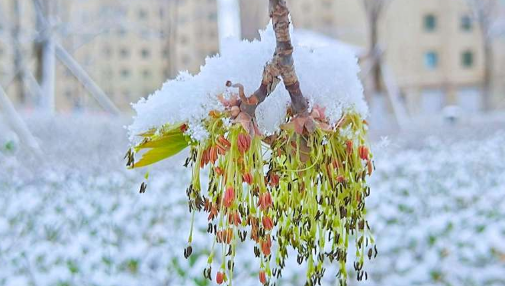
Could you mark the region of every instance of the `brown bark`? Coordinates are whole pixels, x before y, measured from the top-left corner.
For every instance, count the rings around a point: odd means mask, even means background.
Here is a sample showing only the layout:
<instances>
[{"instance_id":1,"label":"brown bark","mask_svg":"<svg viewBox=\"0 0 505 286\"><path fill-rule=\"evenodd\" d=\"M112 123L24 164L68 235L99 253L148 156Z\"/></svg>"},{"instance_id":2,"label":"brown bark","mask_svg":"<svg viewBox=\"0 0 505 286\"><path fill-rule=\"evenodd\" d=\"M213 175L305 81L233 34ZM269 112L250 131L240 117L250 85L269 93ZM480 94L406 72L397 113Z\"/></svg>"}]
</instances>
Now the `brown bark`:
<instances>
[{"instance_id":1,"label":"brown bark","mask_svg":"<svg viewBox=\"0 0 505 286\"><path fill-rule=\"evenodd\" d=\"M292 58L293 50L289 29L290 22L289 19L289 12L285 0L270 0L269 10L276 38L276 49L272 59L264 68L262 80L260 87L254 92L248 100L242 100L241 110L254 117L255 108L267 98L276 87L281 77L289 94L292 102L291 107L294 115L308 116L308 103L302 93L297 75L295 70L293 56Z\"/></svg>"},{"instance_id":2,"label":"brown bark","mask_svg":"<svg viewBox=\"0 0 505 286\"><path fill-rule=\"evenodd\" d=\"M290 23L289 18L289 12L285 0L270 0L270 16L272 19L274 29L277 43L274 59L278 64L280 74L289 93L291 98L293 113L300 115L308 115L308 103L302 93L297 75L295 70L293 56L292 58L293 48L289 31L289 27Z\"/></svg>"}]
</instances>

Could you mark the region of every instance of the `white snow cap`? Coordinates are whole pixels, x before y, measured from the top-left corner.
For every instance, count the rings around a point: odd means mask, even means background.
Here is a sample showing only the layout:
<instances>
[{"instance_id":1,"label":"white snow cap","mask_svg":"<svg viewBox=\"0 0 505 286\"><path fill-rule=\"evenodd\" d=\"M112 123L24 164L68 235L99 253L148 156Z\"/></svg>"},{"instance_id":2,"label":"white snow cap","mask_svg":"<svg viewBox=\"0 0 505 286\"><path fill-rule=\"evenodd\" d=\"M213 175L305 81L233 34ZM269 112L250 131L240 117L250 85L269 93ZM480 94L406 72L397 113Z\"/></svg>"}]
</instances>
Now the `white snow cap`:
<instances>
[{"instance_id":1,"label":"white snow cap","mask_svg":"<svg viewBox=\"0 0 505 286\"><path fill-rule=\"evenodd\" d=\"M160 89L146 99L142 99L133 106L137 114L132 125L128 127L132 141L137 134L153 129L168 123L190 122L190 133L193 127L198 126L212 109L223 109L215 96L228 92L224 84L228 81L244 84L246 95L252 94L260 85L264 66L272 58L276 43L272 26L270 23L265 31L260 31L261 41L241 41L230 39L222 49L222 55L208 58L200 73L194 76L184 71L176 79L167 81ZM326 108L326 114L332 124L337 122L345 109L352 108L364 118L368 115L368 109L363 96L363 88L358 76L360 70L354 51L345 45L334 44L309 46L294 31L293 38L295 67L299 78L301 90L312 106L318 105ZM277 131L285 116L291 98L281 82L272 94L257 108L256 115L260 130L268 134ZM193 131L196 140L205 138Z\"/></svg>"}]
</instances>

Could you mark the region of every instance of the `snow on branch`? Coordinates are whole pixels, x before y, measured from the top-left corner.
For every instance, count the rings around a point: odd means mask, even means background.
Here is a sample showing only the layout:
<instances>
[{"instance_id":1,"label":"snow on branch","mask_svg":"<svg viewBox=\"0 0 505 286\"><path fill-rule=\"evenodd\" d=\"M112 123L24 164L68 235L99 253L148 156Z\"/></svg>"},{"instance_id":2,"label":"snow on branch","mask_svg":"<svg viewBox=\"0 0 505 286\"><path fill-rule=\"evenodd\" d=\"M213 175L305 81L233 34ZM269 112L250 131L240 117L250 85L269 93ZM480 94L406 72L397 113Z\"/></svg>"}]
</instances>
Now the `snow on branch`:
<instances>
[{"instance_id":1,"label":"snow on branch","mask_svg":"<svg viewBox=\"0 0 505 286\"><path fill-rule=\"evenodd\" d=\"M201 121L206 118L211 110L219 110L223 108L217 99L218 95L230 96L231 92L237 92L237 88L225 86L226 82L240 83L243 87L246 95L254 94L260 84L271 80L263 78L263 71L272 67L264 64L271 60L276 48L276 37L271 23L266 30L260 32L261 40L252 42L229 39L223 47L221 55L208 58L198 74L192 75L187 72L181 72L177 78L166 82L161 89L157 91L146 99L142 99L133 106L137 114L132 125L128 127L132 141L140 133L169 124L189 122L190 132L195 140L204 139L207 135L201 125ZM335 124L341 117L344 110L352 108L363 118L367 117L368 109L363 97L363 87L358 77L359 67L353 51L346 46L336 45L313 48L300 45L295 31L293 37L293 58L296 63L297 75L304 96L307 100L310 108L315 105L324 106L330 123ZM290 96L281 80L277 88L269 87L271 93L255 110L256 120L261 131L270 134L276 131L285 119L290 100Z\"/></svg>"}]
</instances>

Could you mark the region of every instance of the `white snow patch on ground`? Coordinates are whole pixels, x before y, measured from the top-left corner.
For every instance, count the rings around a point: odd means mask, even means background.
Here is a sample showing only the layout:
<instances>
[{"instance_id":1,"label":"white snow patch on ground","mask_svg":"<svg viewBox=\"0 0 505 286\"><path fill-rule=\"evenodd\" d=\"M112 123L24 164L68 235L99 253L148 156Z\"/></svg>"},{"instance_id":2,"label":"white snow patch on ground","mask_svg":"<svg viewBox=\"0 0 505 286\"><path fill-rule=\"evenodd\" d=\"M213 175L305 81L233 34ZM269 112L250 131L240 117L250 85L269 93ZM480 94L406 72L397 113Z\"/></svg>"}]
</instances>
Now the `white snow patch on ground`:
<instances>
[{"instance_id":1,"label":"white snow patch on ground","mask_svg":"<svg viewBox=\"0 0 505 286\"><path fill-rule=\"evenodd\" d=\"M211 245L211 238L206 232L206 214L197 215L192 258L185 260L182 253L188 237L190 216L187 210L185 191L190 179L190 171L183 168L181 158L175 158L152 168L146 194L137 193L145 173L125 170L121 157L129 144L120 124L112 124L110 117L98 122L84 118L78 122L66 118L61 121L38 119L29 123L44 147L46 164L35 163L18 154L2 151L5 158L0 161L0 285L79 286L108 285L207 285L201 273ZM491 135L464 140L456 144L446 144L436 139L416 140L416 149L398 143L393 138L390 149L383 147L375 155L377 169L372 180L372 194L367 202L369 219L378 243L379 257L364 265L369 272L369 282L358 283L351 276L350 285L396 286L417 285L447 285L470 286L505 285L505 220L505 160L505 132L496 132ZM249 244L238 250L235 281L245 286L258 285L257 271L259 267ZM296 264L296 256L291 256L279 285L303 285L305 266ZM323 285L336 285L334 277L337 266L328 267ZM213 275L218 267L219 260L214 262Z\"/></svg>"}]
</instances>

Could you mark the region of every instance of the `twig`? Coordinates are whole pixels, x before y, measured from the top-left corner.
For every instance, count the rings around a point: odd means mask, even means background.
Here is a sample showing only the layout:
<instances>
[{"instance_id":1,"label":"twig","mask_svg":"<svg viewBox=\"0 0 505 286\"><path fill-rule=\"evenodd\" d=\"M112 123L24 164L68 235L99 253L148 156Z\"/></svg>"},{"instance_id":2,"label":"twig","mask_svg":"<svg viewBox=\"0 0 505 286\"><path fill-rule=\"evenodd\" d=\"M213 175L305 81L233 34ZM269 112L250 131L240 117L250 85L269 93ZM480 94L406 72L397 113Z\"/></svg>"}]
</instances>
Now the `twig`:
<instances>
[{"instance_id":1,"label":"twig","mask_svg":"<svg viewBox=\"0 0 505 286\"><path fill-rule=\"evenodd\" d=\"M292 104L293 114L297 115L308 116L308 103L301 91L299 81L295 70L294 61L292 56L293 50L289 28L290 23L289 18L289 10L287 7L285 0L270 0L270 17L271 17L276 38L276 49L274 58L274 62L278 62L278 67L286 88L290 95Z\"/></svg>"},{"instance_id":2,"label":"twig","mask_svg":"<svg viewBox=\"0 0 505 286\"><path fill-rule=\"evenodd\" d=\"M293 48L289 31L289 12L285 0L270 0L269 11L276 37L276 47L275 52L271 61L267 63L263 71L262 81L259 88L247 99L244 100L243 87L237 84L233 85L229 84L229 86L239 87L239 91L242 102L240 107L242 112L248 113L253 119L257 106L260 104L274 91L280 81L279 77L282 78L285 86L290 95L292 105L293 115L308 116L308 102L301 91L299 81L295 70L293 56Z\"/></svg>"}]
</instances>

